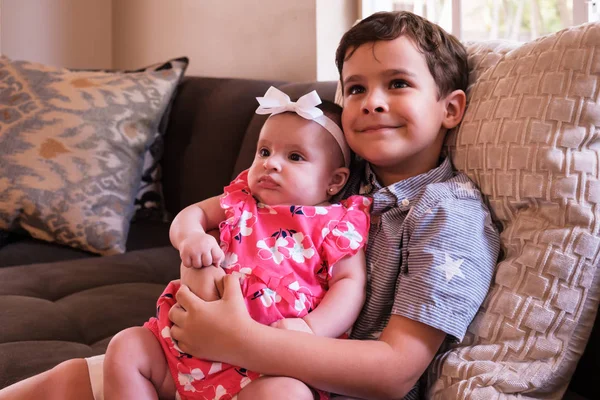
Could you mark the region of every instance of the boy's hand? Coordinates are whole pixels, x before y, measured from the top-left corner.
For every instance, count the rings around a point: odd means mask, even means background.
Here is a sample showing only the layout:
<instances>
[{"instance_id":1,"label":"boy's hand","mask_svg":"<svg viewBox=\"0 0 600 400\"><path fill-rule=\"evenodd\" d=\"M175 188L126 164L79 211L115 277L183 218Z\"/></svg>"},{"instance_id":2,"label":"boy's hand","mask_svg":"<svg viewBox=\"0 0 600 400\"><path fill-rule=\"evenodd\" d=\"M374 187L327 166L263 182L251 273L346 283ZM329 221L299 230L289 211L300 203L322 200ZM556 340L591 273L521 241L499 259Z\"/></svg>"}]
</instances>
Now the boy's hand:
<instances>
[{"instance_id":1,"label":"boy's hand","mask_svg":"<svg viewBox=\"0 0 600 400\"><path fill-rule=\"evenodd\" d=\"M224 254L217 241L213 236L204 232L195 232L188 235L179 245L179 250L182 263L185 267L202 268L202 267L214 265L219 267L224 258Z\"/></svg>"},{"instance_id":2,"label":"boy's hand","mask_svg":"<svg viewBox=\"0 0 600 400\"><path fill-rule=\"evenodd\" d=\"M187 286L181 286L176 295L178 306L169 309L169 317L173 324L171 328L171 335L182 351L197 357L239 365L237 357L248 341L255 341L257 337L253 327L261 325L252 319L248 313L241 289L240 281L241 275L235 272L223 278L224 288L222 299L214 301L204 301L192 293ZM228 318L223 318L224 314Z\"/></svg>"},{"instance_id":3,"label":"boy's hand","mask_svg":"<svg viewBox=\"0 0 600 400\"><path fill-rule=\"evenodd\" d=\"M273 323L269 326L281 329L291 330L315 334L305 320L301 318L284 318Z\"/></svg>"}]
</instances>

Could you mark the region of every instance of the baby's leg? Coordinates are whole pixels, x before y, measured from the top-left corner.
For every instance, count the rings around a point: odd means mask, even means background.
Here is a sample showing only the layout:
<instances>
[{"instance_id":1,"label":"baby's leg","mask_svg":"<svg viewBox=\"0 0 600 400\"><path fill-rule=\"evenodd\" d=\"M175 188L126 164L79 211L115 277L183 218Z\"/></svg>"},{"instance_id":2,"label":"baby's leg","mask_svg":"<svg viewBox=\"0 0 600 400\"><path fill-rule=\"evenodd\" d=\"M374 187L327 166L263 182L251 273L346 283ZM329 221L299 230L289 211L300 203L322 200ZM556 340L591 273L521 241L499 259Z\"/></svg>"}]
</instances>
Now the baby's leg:
<instances>
[{"instance_id":1,"label":"baby's leg","mask_svg":"<svg viewBox=\"0 0 600 400\"><path fill-rule=\"evenodd\" d=\"M29 400L33 399L56 400L94 400L86 361L83 359L72 359L63 362L52 369L31 377L0 390L0 400Z\"/></svg>"},{"instance_id":2,"label":"baby's leg","mask_svg":"<svg viewBox=\"0 0 600 400\"><path fill-rule=\"evenodd\" d=\"M189 268L181 265L180 269L181 283L187 285L194 294L206 301L212 301L220 299L222 290L222 279L226 272L220 267L211 266L200 268Z\"/></svg>"},{"instance_id":3,"label":"baby's leg","mask_svg":"<svg viewBox=\"0 0 600 400\"><path fill-rule=\"evenodd\" d=\"M238 400L252 400L256 399L267 400L271 399L276 400L286 399L295 400L309 400L318 399L318 395L311 390L306 384L299 380L287 377L278 377L264 376L252 382L243 388L237 396Z\"/></svg>"},{"instance_id":4,"label":"baby's leg","mask_svg":"<svg viewBox=\"0 0 600 400\"><path fill-rule=\"evenodd\" d=\"M117 399L175 399L176 388L165 358L163 350L155 336L148 329L141 327L133 327L120 332L112 338L109 344L104 362L104 396L106 400Z\"/></svg>"}]
</instances>

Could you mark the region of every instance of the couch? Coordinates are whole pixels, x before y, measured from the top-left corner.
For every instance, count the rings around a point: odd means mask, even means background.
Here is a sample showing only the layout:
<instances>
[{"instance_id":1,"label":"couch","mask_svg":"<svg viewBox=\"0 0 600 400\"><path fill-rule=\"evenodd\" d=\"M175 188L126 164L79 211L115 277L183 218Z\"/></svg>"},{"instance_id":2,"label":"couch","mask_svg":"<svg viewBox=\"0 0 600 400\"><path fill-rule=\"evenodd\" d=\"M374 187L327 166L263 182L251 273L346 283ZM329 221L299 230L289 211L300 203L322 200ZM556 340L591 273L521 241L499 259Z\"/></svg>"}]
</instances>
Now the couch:
<instances>
[{"instance_id":1,"label":"couch","mask_svg":"<svg viewBox=\"0 0 600 400\"><path fill-rule=\"evenodd\" d=\"M2 233L4 246L0 248L0 372L0 388L46 370L67 359L102 354L113 335L124 328L141 324L154 314L156 299L168 282L178 277L179 261L177 252L169 245L167 221L138 219L131 223L125 253L100 257L84 251L35 239L20 232ZM196 77L185 77L179 85L169 116L161 161L164 202L168 214L172 216L187 205L220 193L224 185L251 163L255 145L264 117L253 114L257 105L255 97L263 94L269 86L274 85L295 98L315 88L323 99L333 100L336 95L336 82L278 82L274 81ZM569 384L564 399L598 399L599 389L594 383L594 374L600 363L600 323L594 321L596 309L586 311L591 320L580 329L573 330L576 350L563 350L561 354L573 361L559 379L567 379L561 392ZM511 49L490 45L484 49L469 47L474 77L486 68L498 64ZM461 371L452 372L452 359L441 357L444 362L438 371L455 380L463 373L486 374L487 370L468 367ZM531 398L557 398L553 384L545 380L523 391L536 393ZM477 317L468 344L473 344L481 334L482 318ZM465 140L457 139L456 132L448 136L455 156ZM505 278L504 267L495 279L501 284ZM542 363L553 358L542 354L535 362ZM501 384L493 384L497 393L505 389ZM485 362L488 366L501 361L493 358ZM480 361L487 356L480 352ZM598 295L592 289L590 297Z\"/></svg>"},{"instance_id":2,"label":"couch","mask_svg":"<svg viewBox=\"0 0 600 400\"><path fill-rule=\"evenodd\" d=\"M127 241L127 253L119 255L101 257L67 247L41 241L22 235L10 235L7 245L0 249L0 318L2 322L0 333L0 388L48 369L66 359L102 354L113 335L124 328L141 324L154 314L156 298L168 282L178 277L178 254L169 244L167 222L141 220L132 223ZM334 99L336 82L288 83L250 80L186 77L180 85L173 106L165 140L165 149L161 164L163 169L163 190L167 209L172 216L187 205L218 193L240 171L251 163L256 139L264 118L254 115L256 104L255 96L261 96L271 84L296 97L315 88L324 99ZM594 382L590 375L598 365L597 347L600 342L590 341L571 386L574 394L589 395L597 389L587 390Z\"/></svg>"}]
</instances>

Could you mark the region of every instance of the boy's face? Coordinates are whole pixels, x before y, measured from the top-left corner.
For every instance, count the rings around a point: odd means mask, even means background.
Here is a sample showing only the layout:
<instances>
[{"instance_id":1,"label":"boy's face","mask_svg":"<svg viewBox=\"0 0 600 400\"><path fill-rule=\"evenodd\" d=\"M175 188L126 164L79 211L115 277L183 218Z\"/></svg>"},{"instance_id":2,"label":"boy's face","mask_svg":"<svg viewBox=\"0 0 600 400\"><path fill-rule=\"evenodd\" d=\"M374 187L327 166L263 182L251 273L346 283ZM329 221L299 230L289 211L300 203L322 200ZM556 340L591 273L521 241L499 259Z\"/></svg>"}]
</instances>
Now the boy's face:
<instances>
[{"instance_id":1,"label":"boy's face","mask_svg":"<svg viewBox=\"0 0 600 400\"><path fill-rule=\"evenodd\" d=\"M381 183L387 185L425 172L437 166L446 130L443 125L446 112L446 103L444 99L438 99L438 88L429 70L424 56L407 37L401 36L394 40L369 43L359 46L352 56L344 62L342 72L344 104L342 123L349 146L359 155L371 164Z\"/></svg>"}]
</instances>

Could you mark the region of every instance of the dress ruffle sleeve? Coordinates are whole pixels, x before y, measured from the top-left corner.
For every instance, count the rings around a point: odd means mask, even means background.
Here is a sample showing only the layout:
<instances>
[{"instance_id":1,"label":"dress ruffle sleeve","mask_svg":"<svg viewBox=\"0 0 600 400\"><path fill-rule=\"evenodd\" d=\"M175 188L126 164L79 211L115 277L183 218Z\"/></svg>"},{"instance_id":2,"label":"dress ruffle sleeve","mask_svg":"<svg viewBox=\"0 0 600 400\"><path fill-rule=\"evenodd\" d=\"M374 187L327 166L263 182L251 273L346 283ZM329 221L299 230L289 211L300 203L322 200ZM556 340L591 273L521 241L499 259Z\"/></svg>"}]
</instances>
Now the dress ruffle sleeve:
<instances>
[{"instance_id":1,"label":"dress ruffle sleeve","mask_svg":"<svg viewBox=\"0 0 600 400\"><path fill-rule=\"evenodd\" d=\"M248 169L238 175L229 185L224 188L224 192L220 199L220 204L225 213L225 220L221 222L219 226L221 243L222 250L227 251L226 245L236 233L232 232L238 224L241 217L247 201L252 198L248 185L247 177L248 175Z\"/></svg>"},{"instance_id":2,"label":"dress ruffle sleeve","mask_svg":"<svg viewBox=\"0 0 600 400\"><path fill-rule=\"evenodd\" d=\"M365 246L367 241L370 221L370 216L369 214L372 200L366 197L360 196L352 196L347 199L341 201L341 205L346 209L346 213L338 220L331 220L322 230L323 241L321 247L321 256L327 265L327 275L330 279L332 272L332 267L342 258L355 255L359 250Z\"/></svg>"},{"instance_id":3,"label":"dress ruffle sleeve","mask_svg":"<svg viewBox=\"0 0 600 400\"><path fill-rule=\"evenodd\" d=\"M224 193L220 199L220 205L225 210L227 219L233 216L239 216L243 208L245 203L251 196L248 184L248 170L243 170L228 186L224 187Z\"/></svg>"}]
</instances>

